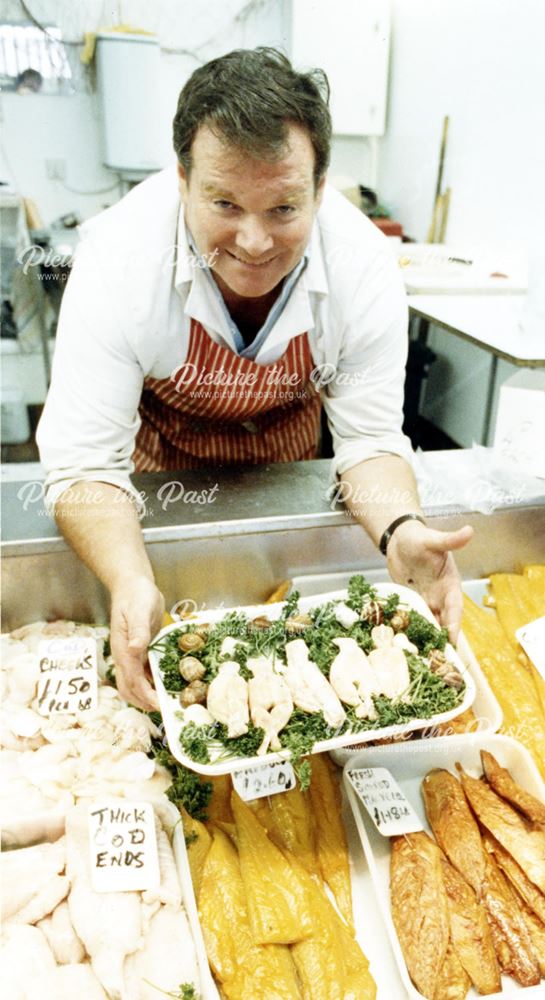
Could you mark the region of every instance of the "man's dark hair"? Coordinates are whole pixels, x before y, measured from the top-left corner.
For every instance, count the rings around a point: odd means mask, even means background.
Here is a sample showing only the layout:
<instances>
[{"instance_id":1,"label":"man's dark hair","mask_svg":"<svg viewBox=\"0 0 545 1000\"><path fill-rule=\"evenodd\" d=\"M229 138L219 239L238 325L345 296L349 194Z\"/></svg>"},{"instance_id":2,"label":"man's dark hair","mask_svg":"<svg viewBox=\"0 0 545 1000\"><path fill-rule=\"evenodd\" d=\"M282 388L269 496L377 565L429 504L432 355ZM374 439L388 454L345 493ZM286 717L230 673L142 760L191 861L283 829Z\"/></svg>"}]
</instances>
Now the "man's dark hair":
<instances>
[{"instance_id":1,"label":"man's dark hair","mask_svg":"<svg viewBox=\"0 0 545 1000\"><path fill-rule=\"evenodd\" d=\"M235 50L202 66L194 72L181 91L173 124L173 143L176 154L188 177L191 169L191 146L200 125L207 125L216 135L256 159L275 160L285 153L288 124L298 124L307 130L315 152L314 180L317 187L329 164L332 126L329 108L329 86L326 74L318 68L301 74L295 71L286 56L274 48L262 47L251 50Z\"/></svg>"}]
</instances>

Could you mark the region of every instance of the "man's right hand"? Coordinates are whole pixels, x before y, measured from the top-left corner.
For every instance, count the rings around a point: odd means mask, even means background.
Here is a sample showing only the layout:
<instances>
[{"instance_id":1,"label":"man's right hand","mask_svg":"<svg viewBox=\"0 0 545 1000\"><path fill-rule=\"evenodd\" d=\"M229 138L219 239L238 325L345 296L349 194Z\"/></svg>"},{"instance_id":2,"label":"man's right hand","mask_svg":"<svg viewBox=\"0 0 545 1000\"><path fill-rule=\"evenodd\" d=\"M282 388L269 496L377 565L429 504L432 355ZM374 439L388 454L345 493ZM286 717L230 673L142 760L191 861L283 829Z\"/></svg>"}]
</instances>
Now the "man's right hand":
<instances>
[{"instance_id":1,"label":"man's right hand","mask_svg":"<svg viewBox=\"0 0 545 1000\"><path fill-rule=\"evenodd\" d=\"M131 704L147 711L159 709L159 704L156 692L145 675L145 667L147 663L147 648L151 640L161 627L164 613L164 599L153 581L146 576L140 576L117 584L116 589L112 591L111 626L110 640L112 653L116 667L116 680L120 696Z\"/></svg>"}]
</instances>

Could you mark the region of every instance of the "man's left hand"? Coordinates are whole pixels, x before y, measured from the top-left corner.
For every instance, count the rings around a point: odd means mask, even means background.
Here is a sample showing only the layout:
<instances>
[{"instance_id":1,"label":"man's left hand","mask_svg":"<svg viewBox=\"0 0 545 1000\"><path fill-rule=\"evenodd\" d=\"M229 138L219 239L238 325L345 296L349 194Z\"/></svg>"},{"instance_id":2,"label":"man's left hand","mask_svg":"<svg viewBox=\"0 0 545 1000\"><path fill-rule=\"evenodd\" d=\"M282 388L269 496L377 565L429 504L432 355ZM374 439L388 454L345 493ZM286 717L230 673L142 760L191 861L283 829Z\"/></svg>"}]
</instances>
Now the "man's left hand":
<instances>
[{"instance_id":1,"label":"man's left hand","mask_svg":"<svg viewBox=\"0 0 545 1000\"><path fill-rule=\"evenodd\" d=\"M387 551L387 561L389 573L394 582L411 587L420 593L442 626L448 629L450 642L455 644L460 627L463 604L460 578L451 552L462 549L472 538L474 529L467 525L456 531L444 532L430 528L416 521L407 521L398 527L390 539Z\"/></svg>"}]
</instances>

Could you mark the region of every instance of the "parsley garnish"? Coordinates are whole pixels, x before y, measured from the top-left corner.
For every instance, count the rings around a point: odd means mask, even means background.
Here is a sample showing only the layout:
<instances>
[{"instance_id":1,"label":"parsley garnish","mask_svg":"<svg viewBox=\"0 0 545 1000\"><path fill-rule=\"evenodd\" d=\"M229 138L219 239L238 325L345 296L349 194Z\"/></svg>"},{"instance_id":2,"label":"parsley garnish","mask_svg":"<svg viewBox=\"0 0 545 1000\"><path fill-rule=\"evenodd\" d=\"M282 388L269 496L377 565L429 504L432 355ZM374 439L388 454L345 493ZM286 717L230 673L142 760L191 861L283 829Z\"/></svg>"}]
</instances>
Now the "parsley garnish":
<instances>
[{"instance_id":1,"label":"parsley garnish","mask_svg":"<svg viewBox=\"0 0 545 1000\"><path fill-rule=\"evenodd\" d=\"M409 610L409 625L406 632L408 639L417 646L421 654L426 656L434 647L443 651L448 640L448 632L445 628L440 629L435 626L418 612L414 610Z\"/></svg>"},{"instance_id":2,"label":"parsley garnish","mask_svg":"<svg viewBox=\"0 0 545 1000\"><path fill-rule=\"evenodd\" d=\"M169 771L173 779L172 783L166 791L167 797L176 805L182 805L192 817L204 822L208 819L207 810L213 790L212 783L204 780L197 774L177 762L167 749L155 742L152 751L155 761Z\"/></svg>"}]
</instances>

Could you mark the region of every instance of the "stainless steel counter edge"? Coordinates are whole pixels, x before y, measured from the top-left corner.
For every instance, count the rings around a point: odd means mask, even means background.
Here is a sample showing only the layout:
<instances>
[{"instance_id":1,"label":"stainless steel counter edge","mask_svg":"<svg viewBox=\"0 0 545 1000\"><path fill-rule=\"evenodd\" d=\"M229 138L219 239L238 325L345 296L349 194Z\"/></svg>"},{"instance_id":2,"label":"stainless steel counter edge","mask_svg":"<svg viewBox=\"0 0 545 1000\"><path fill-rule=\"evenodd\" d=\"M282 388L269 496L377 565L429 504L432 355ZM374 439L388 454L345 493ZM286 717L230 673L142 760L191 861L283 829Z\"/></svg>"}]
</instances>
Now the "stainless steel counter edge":
<instances>
[{"instance_id":1,"label":"stainless steel counter edge","mask_svg":"<svg viewBox=\"0 0 545 1000\"><path fill-rule=\"evenodd\" d=\"M334 511L227 520L202 522L195 524L182 524L174 523L155 528L143 527L142 531L145 542L152 544L165 542L203 539L216 539L250 535L261 535L292 530L337 527L352 525L358 523L341 508ZM50 537L37 537L12 541L3 541L0 550L3 558L37 555L67 551L71 548L62 536ZM466 518L469 522L476 516L490 516L477 511L469 511L458 508L422 508L427 520L443 521L447 518ZM498 506L493 513L505 512L511 510L544 513L543 507L530 504ZM450 530L460 525L449 525L443 530Z\"/></svg>"},{"instance_id":2,"label":"stainless steel counter edge","mask_svg":"<svg viewBox=\"0 0 545 1000\"><path fill-rule=\"evenodd\" d=\"M167 542L174 539L179 540L201 538L222 537L309 528L324 527L353 523L352 519L342 509L325 513L285 515L268 517L233 520L201 522L196 524L173 524L156 528L143 526L142 532L145 542ZM32 539L2 542L1 551L4 557L25 555L30 551L34 554L62 551L70 548L63 537L36 537Z\"/></svg>"},{"instance_id":3,"label":"stainless steel counter edge","mask_svg":"<svg viewBox=\"0 0 545 1000\"><path fill-rule=\"evenodd\" d=\"M341 505L336 507L328 459L299 463L280 463L276 465L154 473L132 477L145 502L146 512L141 523L145 541L150 545L163 542L263 535L305 529L341 527L356 524ZM35 480L27 482L7 482L3 484L3 531L2 554L7 557L66 552L68 547L43 505L43 484ZM480 512L463 510L458 503L442 501L423 505L425 514L432 519L461 518L473 519ZM513 508L539 511L539 502L520 497L518 503L495 508L497 513ZM433 462L433 453L428 453Z\"/></svg>"}]
</instances>

